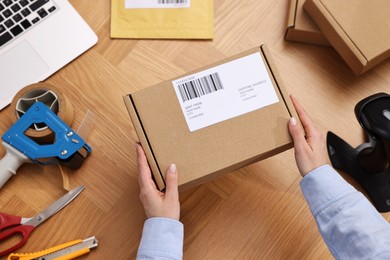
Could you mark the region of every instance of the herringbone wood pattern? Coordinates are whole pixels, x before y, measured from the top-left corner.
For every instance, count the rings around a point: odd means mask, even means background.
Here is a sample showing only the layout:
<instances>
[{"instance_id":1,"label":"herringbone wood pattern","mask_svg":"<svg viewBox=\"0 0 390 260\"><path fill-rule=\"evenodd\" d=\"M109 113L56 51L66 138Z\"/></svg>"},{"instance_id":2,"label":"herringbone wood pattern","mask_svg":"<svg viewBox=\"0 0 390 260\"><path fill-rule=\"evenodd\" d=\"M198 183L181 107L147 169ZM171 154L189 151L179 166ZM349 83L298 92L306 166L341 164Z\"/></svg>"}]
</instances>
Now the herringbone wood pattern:
<instances>
[{"instance_id":1,"label":"herringbone wood pattern","mask_svg":"<svg viewBox=\"0 0 390 260\"><path fill-rule=\"evenodd\" d=\"M287 90L298 98L323 132L330 130L338 134L354 146L363 142L362 131L353 114L354 105L363 98L376 92L390 92L390 61L386 62L357 78L332 48L287 42L283 40L289 1L251 0L243 1L215 0L215 38L211 41L171 40L150 40L110 39L110 1L72 0L70 1L99 36L98 44L47 80L63 90L72 101L75 111L75 118L72 126L76 130L88 109L95 114L95 124L87 140L94 150L81 169L74 171L67 170L71 187L83 184L87 188L76 200L36 230L29 241L19 252L33 252L75 239L96 236L100 244L96 251L79 259L135 259L145 216L138 198L138 187L134 146L137 138L122 100L122 96L254 47L266 42L276 63ZM299 188L300 176L295 165L293 149L281 154L219 178L211 182L180 193L182 220L185 226L184 259L328 259L332 258L319 233ZM61 171L57 166L39 166L30 164L22 166L17 174L0 190L0 210L7 213L30 216L44 208L63 194ZM10 125L10 107L0 112L0 133L4 133ZM1 147L0 156L5 153ZM390 214L383 214L389 220Z\"/></svg>"}]
</instances>

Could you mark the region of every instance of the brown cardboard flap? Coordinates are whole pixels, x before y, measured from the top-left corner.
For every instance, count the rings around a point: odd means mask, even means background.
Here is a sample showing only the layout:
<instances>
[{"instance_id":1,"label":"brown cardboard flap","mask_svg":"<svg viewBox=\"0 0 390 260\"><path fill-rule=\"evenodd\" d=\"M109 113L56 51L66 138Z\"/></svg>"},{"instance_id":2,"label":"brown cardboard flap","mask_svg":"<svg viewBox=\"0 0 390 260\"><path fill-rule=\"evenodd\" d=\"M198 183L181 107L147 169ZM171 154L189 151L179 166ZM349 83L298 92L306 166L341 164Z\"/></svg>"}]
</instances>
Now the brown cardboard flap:
<instances>
[{"instance_id":1,"label":"brown cardboard flap","mask_svg":"<svg viewBox=\"0 0 390 260\"><path fill-rule=\"evenodd\" d=\"M287 23L287 28L289 28L294 27L295 23L295 19L297 4L298 0L291 0L290 3L288 12Z\"/></svg>"},{"instance_id":2,"label":"brown cardboard flap","mask_svg":"<svg viewBox=\"0 0 390 260\"><path fill-rule=\"evenodd\" d=\"M163 190L165 187L165 183L161 173L156 162L148 141L142 126L142 124L139 118L135 107L131 99L131 95L127 95L123 97L123 98L131 119L135 129L140 142L145 152L145 154L148 160L149 165L153 173L153 178L159 190Z\"/></svg>"},{"instance_id":3,"label":"brown cardboard flap","mask_svg":"<svg viewBox=\"0 0 390 260\"><path fill-rule=\"evenodd\" d=\"M289 97L289 95L285 88L281 77L279 72L276 67L276 66L273 61L272 57L269 52L267 45L263 45L262 44L261 49L264 54L263 58L264 57L268 65L268 72L274 76L271 79L274 81L275 87L276 85L281 93L281 97L282 97L285 104L291 117L294 116L298 121L300 117L298 117L295 109Z\"/></svg>"}]
</instances>

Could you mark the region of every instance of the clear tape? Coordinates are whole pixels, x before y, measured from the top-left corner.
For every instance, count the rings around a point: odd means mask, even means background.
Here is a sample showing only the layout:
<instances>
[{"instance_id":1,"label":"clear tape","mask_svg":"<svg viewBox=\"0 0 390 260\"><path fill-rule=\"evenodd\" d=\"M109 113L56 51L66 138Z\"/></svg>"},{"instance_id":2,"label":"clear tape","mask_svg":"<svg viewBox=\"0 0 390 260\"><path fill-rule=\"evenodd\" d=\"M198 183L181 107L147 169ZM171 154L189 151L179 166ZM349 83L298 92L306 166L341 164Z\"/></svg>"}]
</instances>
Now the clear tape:
<instances>
[{"instance_id":1,"label":"clear tape","mask_svg":"<svg viewBox=\"0 0 390 260\"><path fill-rule=\"evenodd\" d=\"M90 134L95 123L95 119L96 117L94 113L90 110L87 110L87 111L77 131L77 133L86 143L86 141ZM69 175L68 171L66 167L62 167L59 163L58 165L62 176L63 184L63 188L68 191L71 190Z\"/></svg>"},{"instance_id":2,"label":"clear tape","mask_svg":"<svg viewBox=\"0 0 390 260\"><path fill-rule=\"evenodd\" d=\"M90 110L87 110L86 114L83 119L77 131L77 134L85 141L86 141L95 123L95 119L96 117L94 113Z\"/></svg>"}]
</instances>

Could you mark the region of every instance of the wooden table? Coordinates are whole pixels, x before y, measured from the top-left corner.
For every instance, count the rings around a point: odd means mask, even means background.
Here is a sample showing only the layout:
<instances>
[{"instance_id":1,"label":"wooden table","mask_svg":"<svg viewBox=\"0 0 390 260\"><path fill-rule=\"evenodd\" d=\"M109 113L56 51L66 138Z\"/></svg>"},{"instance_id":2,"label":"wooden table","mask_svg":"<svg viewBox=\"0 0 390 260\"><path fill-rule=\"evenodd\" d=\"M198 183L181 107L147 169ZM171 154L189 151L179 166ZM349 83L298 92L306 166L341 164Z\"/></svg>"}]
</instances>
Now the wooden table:
<instances>
[{"instance_id":1,"label":"wooden table","mask_svg":"<svg viewBox=\"0 0 390 260\"><path fill-rule=\"evenodd\" d=\"M354 115L354 107L357 102L373 93L390 91L390 60L357 78L332 48L289 42L283 40L289 1L249 0L240 2L215 0L215 36L213 41L169 40L150 40L110 39L110 1L72 0L70 1L99 36L99 43L46 81L61 88L71 100L76 112L72 127L77 130L88 109L95 115L94 125L86 141L93 147L93 152L80 169L75 171L67 170L71 188L83 184L86 188L77 199L37 229L28 242L19 252L32 252L75 239L96 236L99 241L98 249L79 259L135 259L145 215L138 197L139 192L136 169L136 159L134 147L137 138L122 99L123 95L136 91L254 47L266 42L274 59L288 91L297 97L324 134L330 129L355 147L364 141L362 131ZM185 224L184 259L333 259L317 230L316 224L302 195L299 185L301 178L295 165L293 149L181 193L181 221ZM59 167L24 164L18 172L0 191L0 208L2 212L26 216L30 216L40 211L65 193ZM0 112L0 135L11 126L10 107ZM390 214L384 214L385 218L390 219ZM0 156L5 153L1 147Z\"/></svg>"}]
</instances>

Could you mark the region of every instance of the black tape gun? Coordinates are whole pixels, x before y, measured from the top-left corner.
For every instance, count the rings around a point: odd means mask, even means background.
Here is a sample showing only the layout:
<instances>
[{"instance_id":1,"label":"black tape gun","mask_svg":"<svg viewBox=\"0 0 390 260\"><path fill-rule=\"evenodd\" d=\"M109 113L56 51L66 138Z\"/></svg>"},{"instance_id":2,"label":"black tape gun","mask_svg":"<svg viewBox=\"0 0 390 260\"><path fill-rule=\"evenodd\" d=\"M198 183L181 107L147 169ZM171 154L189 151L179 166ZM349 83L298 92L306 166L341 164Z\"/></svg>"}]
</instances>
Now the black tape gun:
<instances>
[{"instance_id":1,"label":"black tape gun","mask_svg":"<svg viewBox=\"0 0 390 260\"><path fill-rule=\"evenodd\" d=\"M381 212L390 212L390 107L390 95L383 93L379 93L361 100L355 107L355 114L369 141L354 148L332 132L328 132L327 137L327 148L330 159L334 167L345 172L358 181L368 194L377 210Z\"/></svg>"}]
</instances>

